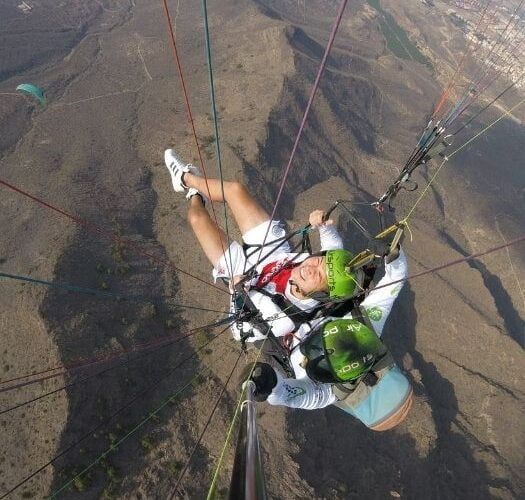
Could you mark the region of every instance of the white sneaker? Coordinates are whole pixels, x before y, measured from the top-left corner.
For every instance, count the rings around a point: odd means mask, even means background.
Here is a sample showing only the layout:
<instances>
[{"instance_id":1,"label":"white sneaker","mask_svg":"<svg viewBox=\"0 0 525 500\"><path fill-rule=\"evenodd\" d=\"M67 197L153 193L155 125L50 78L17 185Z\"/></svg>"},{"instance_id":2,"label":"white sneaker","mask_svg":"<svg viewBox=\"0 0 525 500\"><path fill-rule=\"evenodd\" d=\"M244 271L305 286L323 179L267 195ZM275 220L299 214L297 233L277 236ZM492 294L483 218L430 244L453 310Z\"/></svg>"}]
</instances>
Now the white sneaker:
<instances>
[{"instance_id":1,"label":"white sneaker","mask_svg":"<svg viewBox=\"0 0 525 500\"><path fill-rule=\"evenodd\" d=\"M182 180L183 173L190 172L195 175L200 175L200 170L195 166L191 164L185 164L173 149L166 149L164 155L165 164L170 173L173 187L176 192L185 192L188 188Z\"/></svg>"},{"instance_id":2,"label":"white sneaker","mask_svg":"<svg viewBox=\"0 0 525 500\"><path fill-rule=\"evenodd\" d=\"M189 200L194 196L196 195L200 195L199 191L197 189L193 188L189 188L186 195L186 199Z\"/></svg>"},{"instance_id":3,"label":"white sneaker","mask_svg":"<svg viewBox=\"0 0 525 500\"><path fill-rule=\"evenodd\" d=\"M194 196L198 195L201 199L205 208L209 207L208 206L208 198L203 195L197 189L193 188L189 188L187 193L186 195L186 199L189 200Z\"/></svg>"}]
</instances>

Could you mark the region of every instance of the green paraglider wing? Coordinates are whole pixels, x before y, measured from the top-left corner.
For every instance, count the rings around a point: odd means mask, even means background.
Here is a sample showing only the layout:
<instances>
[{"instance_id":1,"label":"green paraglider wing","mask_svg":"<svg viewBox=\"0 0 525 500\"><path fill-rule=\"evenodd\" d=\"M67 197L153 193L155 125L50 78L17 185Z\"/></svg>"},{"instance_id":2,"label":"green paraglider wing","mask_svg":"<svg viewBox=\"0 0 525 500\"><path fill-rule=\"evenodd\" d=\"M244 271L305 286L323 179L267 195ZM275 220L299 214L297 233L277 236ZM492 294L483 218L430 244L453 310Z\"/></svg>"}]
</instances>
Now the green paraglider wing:
<instances>
[{"instance_id":1,"label":"green paraglider wing","mask_svg":"<svg viewBox=\"0 0 525 500\"><path fill-rule=\"evenodd\" d=\"M17 86L16 90L25 92L30 94L38 100L41 105L45 105L46 99L43 90L35 85L28 83L24 83Z\"/></svg>"}]
</instances>

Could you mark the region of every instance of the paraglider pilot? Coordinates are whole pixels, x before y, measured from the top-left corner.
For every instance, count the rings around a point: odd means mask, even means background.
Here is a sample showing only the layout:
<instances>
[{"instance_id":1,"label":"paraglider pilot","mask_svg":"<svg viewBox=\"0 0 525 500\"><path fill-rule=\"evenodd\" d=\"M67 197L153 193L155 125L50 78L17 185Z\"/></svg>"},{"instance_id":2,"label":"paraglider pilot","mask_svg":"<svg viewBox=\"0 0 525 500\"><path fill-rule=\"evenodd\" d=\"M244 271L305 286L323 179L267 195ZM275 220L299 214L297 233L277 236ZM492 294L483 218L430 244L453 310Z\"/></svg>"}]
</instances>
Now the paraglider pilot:
<instances>
[{"instance_id":1,"label":"paraglider pilot","mask_svg":"<svg viewBox=\"0 0 525 500\"><path fill-rule=\"evenodd\" d=\"M361 273L348 273L344 267L354 255L343 249L342 240L331 220L325 220L323 211L315 210L310 215L310 224L319 230L321 243L321 253L312 255L291 253L289 243L281 244L285 233L280 221L270 220L270 216L255 200L240 182L221 182L216 179L204 179L196 167L181 160L171 148L165 151L165 162L171 175L173 187L176 192L185 192L189 201L188 220L205 254L213 266L214 278L226 278L234 284L243 278L253 305L260 311L262 321L272 319L272 333L278 337L294 331L303 322L313 317L324 301L351 297L360 289ZM228 246L227 236L211 218L206 206L207 199L228 203L242 235L244 245L234 241ZM232 327L235 339L252 341L267 337L263 326L246 321ZM252 267L254 278L246 279L245 274Z\"/></svg>"},{"instance_id":2,"label":"paraglider pilot","mask_svg":"<svg viewBox=\"0 0 525 500\"><path fill-rule=\"evenodd\" d=\"M380 339L385 322L402 287L398 282L407 276L407 261L402 249L395 253L394 261L386 262L384 276L362 302L340 318L318 314L324 302L350 299L362 290L363 275L348 271L346 265L354 256L343 248L342 241L331 220L325 220L325 215L320 209L310 213L310 224L320 231L321 252L317 254L292 254L288 243L278 247L285 233L279 221L271 220L242 184L202 178L197 167L182 161L171 148L165 152L165 163L170 173L174 191L185 192L189 201L188 220L213 269L214 278L228 278L232 284L245 279L247 268L255 269L254 277L248 280L250 300L260 312L262 323L245 322L231 326L236 340L251 341L267 338L264 324L271 324L272 335L279 337L291 334L289 364L293 373L285 374L277 364L257 363L249 373L256 386L256 399L272 404L304 409L314 409L335 405L376 431L390 430L404 420L412 404L413 392L410 384ZM211 218L206 208L207 199L228 203L243 237L244 246L234 242L229 245L225 234Z\"/></svg>"}]
</instances>

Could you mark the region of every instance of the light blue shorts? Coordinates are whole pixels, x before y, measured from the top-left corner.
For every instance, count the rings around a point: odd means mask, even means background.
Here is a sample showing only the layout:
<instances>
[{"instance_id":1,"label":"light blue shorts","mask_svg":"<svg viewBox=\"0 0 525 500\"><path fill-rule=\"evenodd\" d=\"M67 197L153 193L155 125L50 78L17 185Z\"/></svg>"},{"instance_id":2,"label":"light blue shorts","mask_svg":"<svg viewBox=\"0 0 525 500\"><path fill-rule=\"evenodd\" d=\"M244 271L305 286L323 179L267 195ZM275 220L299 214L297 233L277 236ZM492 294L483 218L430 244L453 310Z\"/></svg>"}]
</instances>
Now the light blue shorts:
<instances>
[{"instance_id":1,"label":"light blue shorts","mask_svg":"<svg viewBox=\"0 0 525 500\"><path fill-rule=\"evenodd\" d=\"M409 381L397 365L395 365L374 385L365 399L353 408L341 408L361 421L368 427L373 427L379 424L394 414L404 404L412 389Z\"/></svg>"}]
</instances>

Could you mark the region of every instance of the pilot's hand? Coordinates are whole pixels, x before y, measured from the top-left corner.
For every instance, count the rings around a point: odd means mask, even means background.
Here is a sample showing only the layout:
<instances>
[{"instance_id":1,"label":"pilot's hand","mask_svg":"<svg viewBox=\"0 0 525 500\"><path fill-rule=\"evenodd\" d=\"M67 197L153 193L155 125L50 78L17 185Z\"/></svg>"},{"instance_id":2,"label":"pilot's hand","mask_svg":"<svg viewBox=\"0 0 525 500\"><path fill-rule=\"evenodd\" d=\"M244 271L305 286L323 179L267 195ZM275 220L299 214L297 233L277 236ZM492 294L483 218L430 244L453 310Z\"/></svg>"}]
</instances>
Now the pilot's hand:
<instances>
[{"instance_id":1,"label":"pilot's hand","mask_svg":"<svg viewBox=\"0 0 525 500\"><path fill-rule=\"evenodd\" d=\"M332 219L324 220L326 219L326 215L324 211L319 209L312 211L309 217L309 222L313 228L318 228L324 225L330 225L334 224Z\"/></svg>"},{"instance_id":2,"label":"pilot's hand","mask_svg":"<svg viewBox=\"0 0 525 500\"><path fill-rule=\"evenodd\" d=\"M246 277L245 275L237 275L232 278L229 283L230 293L234 293L236 285L244 281ZM250 287L248 282L244 282L243 288L247 291L248 291Z\"/></svg>"}]
</instances>

